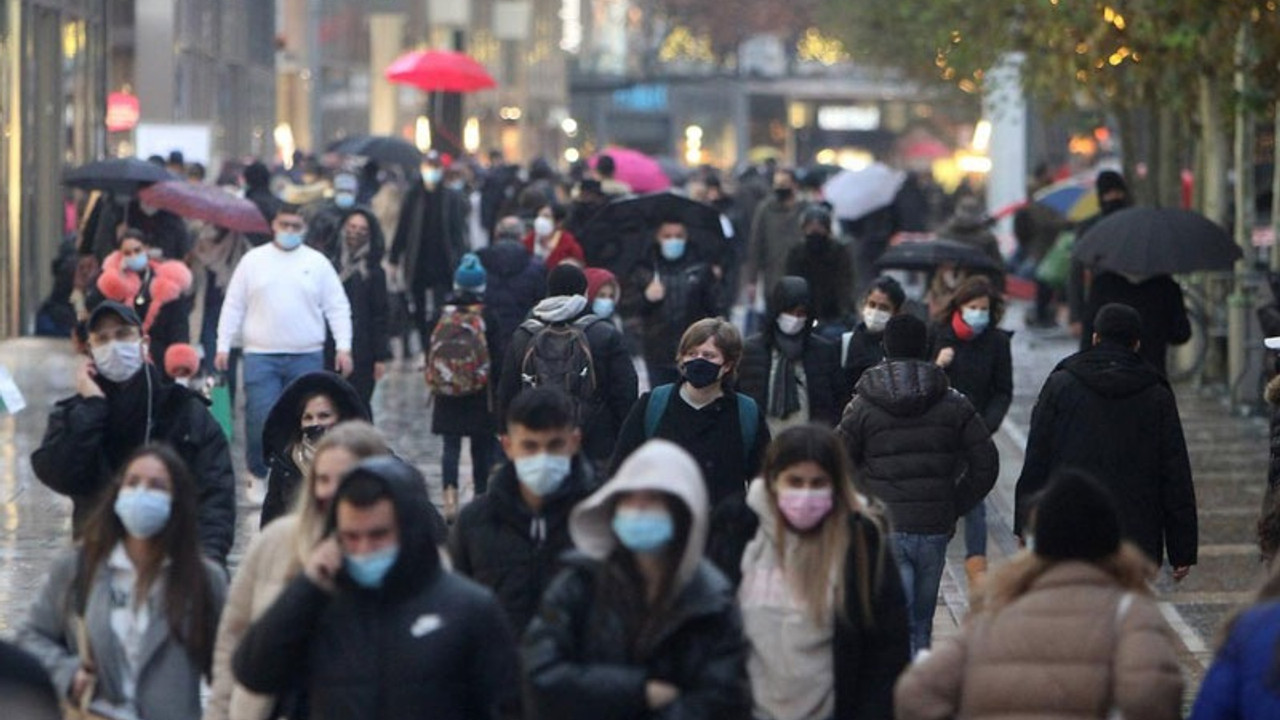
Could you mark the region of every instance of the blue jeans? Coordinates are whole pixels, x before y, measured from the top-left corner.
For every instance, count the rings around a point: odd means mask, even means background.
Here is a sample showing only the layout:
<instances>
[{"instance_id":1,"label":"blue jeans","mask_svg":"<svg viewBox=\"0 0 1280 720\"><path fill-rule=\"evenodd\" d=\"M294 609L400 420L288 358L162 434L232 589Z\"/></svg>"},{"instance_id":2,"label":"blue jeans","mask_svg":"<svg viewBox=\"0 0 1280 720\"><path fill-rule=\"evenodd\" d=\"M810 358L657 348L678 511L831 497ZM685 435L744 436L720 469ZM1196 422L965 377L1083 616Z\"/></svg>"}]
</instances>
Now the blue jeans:
<instances>
[{"instance_id":1,"label":"blue jeans","mask_svg":"<svg viewBox=\"0 0 1280 720\"><path fill-rule=\"evenodd\" d=\"M986 556L987 540L986 500L984 499L964 516L964 536L966 552L966 558L977 556Z\"/></svg>"},{"instance_id":2,"label":"blue jeans","mask_svg":"<svg viewBox=\"0 0 1280 720\"><path fill-rule=\"evenodd\" d=\"M938 599L941 578L945 567L946 551L950 536L946 534L930 535L894 532L891 536L895 561L901 575L907 605L912 655L923 649L930 647L933 621Z\"/></svg>"},{"instance_id":3,"label":"blue jeans","mask_svg":"<svg viewBox=\"0 0 1280 720\"><path fill-rule=\"evenodd\" d=\"M263 454L262 436L267 415L286 386L302 375L324 369L323 351L300 354L274 354L244 353L246 460L249 470L261 479L266 476L268 467Z\"/></svg>"}]
</instances>

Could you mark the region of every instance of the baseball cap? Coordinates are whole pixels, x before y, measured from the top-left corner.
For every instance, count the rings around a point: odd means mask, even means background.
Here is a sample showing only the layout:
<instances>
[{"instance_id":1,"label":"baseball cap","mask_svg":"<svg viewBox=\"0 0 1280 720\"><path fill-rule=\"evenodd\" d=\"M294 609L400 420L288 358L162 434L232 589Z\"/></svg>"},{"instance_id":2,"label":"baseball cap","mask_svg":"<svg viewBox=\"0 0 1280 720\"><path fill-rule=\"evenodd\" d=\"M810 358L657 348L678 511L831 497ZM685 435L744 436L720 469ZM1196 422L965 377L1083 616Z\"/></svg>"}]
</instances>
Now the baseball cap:
<instances>
[{"instance_id":1,"label":"baseball cap","mask_svg":"<svg viewBox=\"0 0 1280 720\"><path fill-rule=\"evenodd\" d=\"M107 300L99 304L92 312L89 317L86 328L91 331L103 317L109 314L113 314L119 317L125 324L140 327L142 323L135 311L128 306L116 301Z\"/></svg>"}]
</instances>

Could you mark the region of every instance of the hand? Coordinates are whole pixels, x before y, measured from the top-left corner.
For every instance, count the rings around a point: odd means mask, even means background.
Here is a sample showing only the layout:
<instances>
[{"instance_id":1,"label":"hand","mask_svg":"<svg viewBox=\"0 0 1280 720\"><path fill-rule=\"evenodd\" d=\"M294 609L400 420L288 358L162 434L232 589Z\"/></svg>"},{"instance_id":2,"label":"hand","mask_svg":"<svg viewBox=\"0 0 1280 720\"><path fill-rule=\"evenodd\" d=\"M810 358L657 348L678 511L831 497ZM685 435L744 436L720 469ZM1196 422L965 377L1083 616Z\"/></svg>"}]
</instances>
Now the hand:
<instances>
[{"instance_id":1,"label":"hand","mask_svg":"<svg viewBox=\"0 0 1280 720\"><path fill-rule=\"evenodd\" d=\"M676 686L668 682L656 680L648 680L645 685L646 703L651 710L661 710L679 698L680 693Z\"/></svg>"},{"instance_id":2,"label":"hand","mask_svg":"<svg viewBox=\"0 0 1280 720\"><path fill-rule=\"evenodd\" d=\"M90 398L94 397L105 398L105 394L96 381L96 368L91 360L85 359L81 364L76 373L76 388L79 395L84 398Z\"/></svg>"},{"instance_id":3,"label":"hand","mask_svg":"<svg viewBox=\"0 0 1280 720\"><path fill-rule=\"evenodd\" d=\"M353 361L350 351L338 351L336 354L335 369L344 377L350 376L353 370Z\"/></svg>"},{"instance_id":4,"label":"hand","mask_svg":"<svg viewBox=\"0 0 1280 720\"><path fill-rule=\"evenodd\" d=\"M229 368L229 353L225 352L216 352L214 360L214 365L216 371L223 372L227 372Z\"/></svg>"},{"instance_id":5,"label":"hand","mask_svg":"<svg viewBox=\"0 0 1280 720\"><path fill-rule=\"evenodd\" d=\"M85 694L92 692L94 684L96 683L96 673L91 665L83 665L75 672L70 690L69 697L72 702L78 705L82 699L92 699L90 698L84 698Z\"/></svg>"},{"instance_id":6,"label":"hand","mask_svg":"<svg viewBox=\"0 0 1280 720\"><path fill-rule=\"evenodd\" d=\"M1180 582L1188 576L1190 570L1190 566L1177 566L1172 569L1172 577L1175 582Z\"/></svg>"},{"instance_id":7,"label":"hand","mask_svg":"<svg viewBox=\"0 0 1280 720\"><path fill-rule=\"evenodd\" d=\"M665 289L659 277L656 273L653 278L644 291L644 296L649 302L656 303L661 302L665 297Z\"/></svg>"},{"instance_id":8,"label":"hand","mask_svg":"<svg viewBox=\"0 0 1280 720\"><path fill-rule=\"evenodd\" d=\"M335 538L329 537L320 542L312 552L304 566L304 572L309 579L318 586L327 591L331 592L335 590L334 579L342 566L343 558L340 546Z\"/></svg>"},{"instance_id":9,"label":"hand","mask_svg":"<svg viewBox=\"0 0 1280 720\"><path fill-rule=\"evenodd\" d=\"M375 382L380 381L386 376L386 362L376 362L374 365L374 370L373 375Z\"/></svg>"},{"instance_id":10,"label":"hand","mask_svg":"<svg viewBox=\"0 0 1280 720\"><path fill-rule=\"evenodd\" d=\"M940 350L934 364L941 368L947 368L953 362L955 355L955 348L947 347Z\"/></svg>"}]
</instances>

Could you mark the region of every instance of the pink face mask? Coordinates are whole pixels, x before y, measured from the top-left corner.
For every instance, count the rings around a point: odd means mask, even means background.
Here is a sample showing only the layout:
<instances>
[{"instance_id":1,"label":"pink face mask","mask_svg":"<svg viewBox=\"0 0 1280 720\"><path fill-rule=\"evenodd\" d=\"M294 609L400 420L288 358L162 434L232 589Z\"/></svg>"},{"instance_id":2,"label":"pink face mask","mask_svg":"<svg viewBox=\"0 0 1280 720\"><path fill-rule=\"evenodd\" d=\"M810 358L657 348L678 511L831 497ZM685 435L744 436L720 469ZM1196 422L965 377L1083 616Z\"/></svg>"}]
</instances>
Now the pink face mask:
<instances>
[{"instance_id":1,"label":"pink face mask","mask_svg":"<svg viewBox=\"0 0 1280 720\"><path fill-rule=\"evenodd\" d=\"M792 527L800 531L807 531L818 525L830 512L833 506L832 488L828 487L816 489L781 489L778 494L778 507L783 516Z\"/></svg>"}]
</instances>

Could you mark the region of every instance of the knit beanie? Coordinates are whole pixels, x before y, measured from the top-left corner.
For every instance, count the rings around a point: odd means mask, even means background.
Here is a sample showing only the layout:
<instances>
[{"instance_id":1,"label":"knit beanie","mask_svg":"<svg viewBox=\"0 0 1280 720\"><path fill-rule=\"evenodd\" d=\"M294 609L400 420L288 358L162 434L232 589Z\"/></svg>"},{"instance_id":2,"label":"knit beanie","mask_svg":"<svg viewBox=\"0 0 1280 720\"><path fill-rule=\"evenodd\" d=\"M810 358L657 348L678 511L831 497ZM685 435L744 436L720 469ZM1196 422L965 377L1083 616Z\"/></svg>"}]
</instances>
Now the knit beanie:
<instances>
[{"instance_id":1,"label":"knit beanie","mask_svg":"<svg viewBox=\"0 0 1280 720\"><path fill-rule=\"evenodd\" d=\"M1128 187L1122 175L1116 171L1110 170L1104 170L1098 174L1095 180L1095 189L1100 198L1109 192L1115 190L1121 190L1128 194Z\"/></svg>"},{"instance_id":2,"label":"knit beanie","mask_svg":"<svg viewBox=\"0 0 1280 720\"><path fill-rule=\"evenodd\" d=\"M456 289L464 291L482 292L486 286L487 278L486 272L478 256L474 253L467 253L463 257L454 275L454 285Z\"/></svg>"},{"instance_id":3,"label":"knit beanie","mask_svg":"<svg viewBox=\"0 0 1280 720\"><path fill-rule=\"evenodd\" d=\"M589 301L593 301L601 289L605 286L611 284L617 285L617 281L615 275L607 269L599 268L587 268L583 271L587 281L587 290L586 294Z\"/></svg>"},{"instance_id":4,"label":"knit beanie","mask_svg":"<svg viewBox=\"0 0 1280 720\"><path fill-rule=\"evenodd\" d=\"M576 295L585 295L588 287L587 279L582 269L572 264L562 263L552 269L548 275L547 284L547 297L571 296Z\"/></svg>"},{"instance_id":5,"label":"knit beanie","mask_svg":"<svg viewBox=\"0 0 1280 720\"><path fill-rule=\"evenodd\" d=\"M1034 540L1034 552L1041 557L1053 560L1079 560L1096 561L1114 554L1119 549L1121 537L1119 517L1115 502L1108 490L1090 476L1078 471L1067 470L1058 473L1050 481L1035 507Z\"/></svg>"},{"instance_id":6,"label":"knit beanie","mask_svg":"<svg viewBox=\"0 0 1280 720\"><path fill-rule=\"evenodd\" d=\"M892 316L885 327L882 340L887 359L905 359L924 360L927 355L927 328L924 322L913 315L906 314Z\"/></svg>"}]
</instances>

